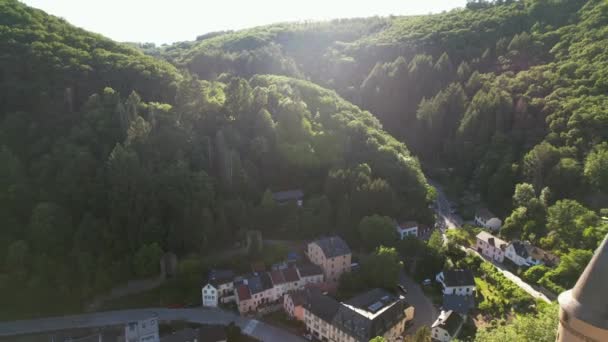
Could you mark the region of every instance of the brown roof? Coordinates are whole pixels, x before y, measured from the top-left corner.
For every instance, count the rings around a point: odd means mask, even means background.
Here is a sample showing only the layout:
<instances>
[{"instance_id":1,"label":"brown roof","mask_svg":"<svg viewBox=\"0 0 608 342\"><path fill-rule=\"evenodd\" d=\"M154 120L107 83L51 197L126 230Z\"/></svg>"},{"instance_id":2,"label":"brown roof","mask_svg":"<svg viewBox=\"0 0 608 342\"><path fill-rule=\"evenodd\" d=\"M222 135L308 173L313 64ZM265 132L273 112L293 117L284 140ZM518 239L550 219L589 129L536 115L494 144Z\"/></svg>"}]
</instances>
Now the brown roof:
<instances>
[{"instance_id":1,"label":"brown roof","mask_svg":"<svg viewBox=\"0 0 608 342\"><path fill-rule=\"evenodd\" d=\"M247 285L243 284L237 287L237 293L239 300L246 300L251 299L251 296L250 291Z\"/></svg>"},{"instance_id":2,"label":"brown roof","mask_svg":"<svg viewBox=\"0 0 608 342\"><path fill-rule=\"evenodd\" d=\"M294 282L299 280L300 279L296 269L292 267L282 270L281 270L281 271L286 282Z\"/></svg>"},{"instance_id":3,"label":"brown roof","mask_svg":"<svg viewBox=\"0 0 608 342\"><path fill-rule=\"evenodd\" d=\"M270 277L271 275L272 282L274 285L278 285L286 282L285 278L281 270L275 270L270 272Z\"/></svg>"}]
</instances>

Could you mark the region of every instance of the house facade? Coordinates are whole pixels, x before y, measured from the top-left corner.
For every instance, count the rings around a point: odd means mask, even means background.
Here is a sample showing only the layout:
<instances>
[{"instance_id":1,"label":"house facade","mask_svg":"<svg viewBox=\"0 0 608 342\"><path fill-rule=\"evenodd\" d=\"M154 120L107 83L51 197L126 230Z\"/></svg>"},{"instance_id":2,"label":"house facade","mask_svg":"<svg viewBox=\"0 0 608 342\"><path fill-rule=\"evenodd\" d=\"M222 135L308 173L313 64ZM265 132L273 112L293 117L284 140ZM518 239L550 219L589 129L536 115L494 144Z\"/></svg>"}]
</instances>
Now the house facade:
<instances>
[{"instance_id":1,"label":"house facade","mask_svg":"<svg viewBox=\"0 0 608 342\"><path fill-rule=\"evenodd\" d=\"M436 281L440 282L443 286L443 294L446 295L471 296L475 295L476 287L473 274L470 270L456 269L458 270L445 270L436 275Z\"/></svg>"},{"instance_id":2,"label":"house facade","mask_svg":"<svg viewBox=\"0 0 608 342\"><path fill-rule=\"evenodd\" d=\"M548 266L553 266L559 263L559 258L552 254L532 245L528 241L524 242L516 240L510 243L507 248L505 254L506 258L510 260L516 265L524 267L529 267L537 265L545 264Z\"/></svg>"},{"instance_id":3,"label":"house facade","mask_svg":"<svg viewBox=\"0 0 608 342\"><path fill-rule=\"evenodd\" d=\"M502 225L502 221L492 213L486 208L480 208L476 210L474 220L475 223L480 226L493 231L496 231L500 229Z\"/></svg>"},{"instance_id":4,"label":"house facade","mask_svg":"<svg viewBox=\"0 0 608 342\"><path fill-rule=\"evenodd\" d=\"M351 262L351 251L346 242L339 237L334 236L317 240L316 240L308 244L306 253L310 261L320 267L323 271L325 281L336 284L343 273L350 272Z\"/></svg>"},{"instance_id":5,"label":"house facade","mask_svg":"<svg viewBox=\"0 0 608 342\"><path fill-rule=\"evenodd\" d=\"M212 284L208 283L202 289L202 303L203 307L217 307L219 302L218 289L215 288Z\"/></svg>"},{"instance_id":6,"label":"house facade","mask_svg":"<svg viewBox=\"0 0 608 342\"><path fill-rule=\"evenodd\" d=\"M223 304L235 301L234 280L235 276L234 272L227 270L210 270L207 283L202 286L202 303L204 307L217 307L219 303Z\"/></svg>"},{"instance_id":7,"label":"house facade","mask_svg":"<svg viewBox=\"0 0 608 342\"><path fill-rule=\"evenodd\" d=\"M504 261L505 253L508 243L494 236L488 232L482 231L476 237L476 250L481 254L489 258L490 260L502 263Z\"/></svg>"},{"instance_id":8,"label":"house facade","mask_svg":"<svg viewBox=\"0 0 608 342\"><path fill-rule=\"evenodd\" d=\"M442 311L436 321L433 323L431 333L432 339L435 341L448 342L457 337L462 327L464 320L462 316L455 312L451 311Z\"/></svg>"},{"instance_id":9,"label":"house facade","mask_svg":"<svg viewBox=\"0 0 608 342\"><path fill-rule=\"evenodd\" d=\"M246 284L239 284L235 289L235 300L238 309L241 314L249 313L255 311L257 307L254 303L253 297L251 296L251 292Z\"/></svg>"},{"instance_id":10,"label":"house facade","mask_svg":"<svg viewBox=\"0 0 608 342\"><path fill-rule=\"evenodd\" d=\"M413 237L417 237L418 235L418 229L419 231L418 223L413 221L408 221L403 223L396 226L396 230L400 239L402 240L410 236Z\"/></svg>"}]
</instances>

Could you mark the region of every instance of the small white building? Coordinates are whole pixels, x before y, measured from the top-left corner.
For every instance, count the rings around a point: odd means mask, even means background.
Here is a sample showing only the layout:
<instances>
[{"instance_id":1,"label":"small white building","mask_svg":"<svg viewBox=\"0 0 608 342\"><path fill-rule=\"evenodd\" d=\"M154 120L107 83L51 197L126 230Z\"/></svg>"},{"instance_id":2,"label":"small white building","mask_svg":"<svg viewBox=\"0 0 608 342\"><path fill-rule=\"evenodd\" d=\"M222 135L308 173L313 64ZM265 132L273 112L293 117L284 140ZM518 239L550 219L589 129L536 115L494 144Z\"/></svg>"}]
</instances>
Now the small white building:
<instances>
[{"instance_id":1,"label":"small white building","mask_svg":"<svg viewBox=\"0 0 608 342\"><path fill-rule=\"evenodd\" d=\"M218 305L219 300L218 289L214 287L211 283L207 283L202 289L202 306L205 307L217 307Z\"/></svg>"},{"instance_id":2,"label":"small white building","mask_svg":"<svg viewBox=\"0 0 608 342\"><path fill-rule=\"evenodd\" d=\"M234 280L235 276L234 272L227 270L213 270L210 271L207 283L203 286L201 291L202 299L202 305L205 307L217 307L219 303L223 304L231 302L235 300L234 287Z\"/></svg>"},{"instance_id":3,"label":"small white building","mask_svg":"<svg viewBox=\"0 0 608 342\"><path fill-rule=\"evenodd\" d=\"M125 342L159 342L159 332L158 319L156 316L152 316L131 321L126 324L125 329Z\"/></svg>"},{"instance_id":4,"label":"small white building","mask_svg":"<svg viewBox=\"0 0 608 342\"><path fill-rule=\"evenodd\" d=\"M403 223L396 226L396 230L400 239L402 240L408 237L408 236L417 237L418 235L418 229L419 231L418 223L414 221L408 221Z\"/></svg>"},{"instance_id":5,"label":"small white building","mask_svg":"<svg viewBox=\"0 0 608 342\"><path fill-rule=\"evenodd\" d=\"M559 263L559 259L558 257L539 248L534 246L529 242L524 242L516 240L511 242L506 249L505 256L514 263L519 266L527 267L544 264L549 266L553 266Z\"/></svg>"},{"instance_id":6,"label":"small white building","mask_svg":"<svg viewBox=\"0 0 608 342\"><path fill-rule=\"evenodd\" d=\"M476 224L487 229L494 231L496 231L500 229L502 225L502 221L492 213L486 208L481 208L476 211L474 220Z\"/></svg>"},{"instance_id":7,"label":"small white building","mask_svg":"<svg viewBox=\"0 0 608 342\"><path fill-rule=\"evenodd\" d=\"M491 260L501 263L504 261L505 252L507 248L508 244L507 242L494 236L487 232L483 231L476 235L476 248L477 252L487 257Z\"/></svg>"},{"instance_id":8,"label":"small white building","mask_svg":"<svg viewBox=\"0 0 608 342\"><path fill-rule=\"evenodd\" d=\"M432 330L431 335L434 341L448 342L457 337L462 327L464 320L462 316L457 313L453 311L441 311L439 316L432 326Z\"/></svg>"},{"instance_id":9,"label":"small white building","mask_svg":"<svg viewBox=\"0 0 608 342\"><path fill-rule=\"evenodd\" d=\"M476 288L474 277L470 270L458 269L456 270L445 270L436 275L436 281L440 282L443 286L443 294L449 295L474 296Z\"/></svg>"}]
</instances>

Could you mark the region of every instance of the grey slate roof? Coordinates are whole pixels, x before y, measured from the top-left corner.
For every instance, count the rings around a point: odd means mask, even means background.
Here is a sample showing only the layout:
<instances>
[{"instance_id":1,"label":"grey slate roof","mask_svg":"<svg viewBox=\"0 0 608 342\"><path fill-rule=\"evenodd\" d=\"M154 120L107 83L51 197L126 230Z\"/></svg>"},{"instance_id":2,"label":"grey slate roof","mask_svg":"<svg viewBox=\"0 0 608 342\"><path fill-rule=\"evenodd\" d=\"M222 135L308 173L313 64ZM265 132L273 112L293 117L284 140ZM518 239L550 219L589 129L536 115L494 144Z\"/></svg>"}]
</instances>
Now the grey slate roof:
<instances>
[{"instance_id":1,"label":"grey slate roof","mask_svg":"<svg viewBox=\"0 0 608 342\"><path fill-rule=\"evenodd\" d=\"M276 201L281 202L293 200L301 200L304 196L304 195L303 191L299 189L295 189L295 190L282 191L273 193L273 199Z\"/></svg>"},{"instance_id":2,"label":"grey slate roof","mask_svg":"<svg viewBox=\"0 0 608 342\"><path fill-rule=\"evenodd\" d=\"M330 237L324 238L314 241L322 250L326 258L331 258L344 255L350 254L351 250L343 239L337 236Z\"/></svg>"},{"instance_id":3,"label":"grey slate roof","mask_svg":"<svg viewBox=\"0 0 608 342\"><path fill-rule=\"evenodd\" d=\"M298 264L297 267L299 273L301 277L313 276L318 275L322 275L323 273L321 268L317 265L310 263L305 263L301 264Z\"/></svg>"},{"instance_id":4,"label":"grey slate roof","mask_svg":"<svg viewBox=\"0 0 608 342\"><path fill-rule=\"evenodd\" d=\"M465 295L447 294L443 294L443 310L451 310L457 312L461 314L467 314L469 310L475 309L475 299L473 295Z\"/></svg>"},{"instance_id":5,"label":"grey slate roof","mask_svg":"<svg viewBox=\"0 0 608 342\"><path fill-rule=\"evenodd\" d=\"M464 321L462 317L457 313L452 311L448 311L445 318L443 320L435 322L432 327L438 326L445 330L449 333L451 337L453 337L461 325Z\"/></svg>"},{"instance_id":6,"label":"grey slate roof","mask_svg":"<svg viewBox=\"0 0 608 342\"><path fill-rule=\"evenodd\" d=\"M208 279L208 283L210 283L214 286L216 287L219 285L231 282L233 281L236 275L233 271L229 270L211 270L209 273Z\"/></svg>"},{"instance_id":7,"label":"grey slate roof","mask_svg":"<svg viewBox=\"0 0 608 342\"><path fill-rule=\"evenodd\" d=\"M256 294L261 292L265 290L261 279L260 274L255 275L255 274L248 277L247 278L247 287L249 288L251 295Z\"/></svg>"},{"instance_id":8,"label":"grey slate roof","mask_svg":"<svg viewBox=\"0 0 608 342\"><path fill-rule=\"evenodd\" d=\"M323 295L319 289L315 288L307 288L305 293L306 297L306 302L304 306L307 310L311 312L325 321L331 323L336 313L341 305L338 301L328 296Z\"/></svg>"},{"instance_id":9,"label":"grey slate roof","mask_svg":"<svg viewBox=\"0 0 608 342\"><path fill-rule=\"evenodd\" d=\"M483 208L478 208L475 213L475 216L482 218L485 220L488 220L492 218L495 218L496 216L486 208L482 207Z\"/></svg>"},{"instance_id":10,"label":"grey slate roof","mask_svg":"<svg viewBox=\"0 0 608 342\"><path fill-rule=\"evenodd\" d=\"M410 306L402 297L397 297L386 291L381 289L374 289L352 298L341 305L333 321L334 326L335 325L358 341L368 341L376 336L381 336L387 331L404 318L406 309ZM367 316L355 310L346 305L349 305L367 312ZM371 308L375 306L375 310Z\"/></svg>"},{"instance_id":11,"label":"grey slate roof","mask_svg":"<svg viewBox=\"0 0 608 342\"><path fill-rule=\"evenodd\" d=\"M525 244L520 241L516 240L511 242L515 251L517 255L521 256L523 258L527 258L529 255L527 250Z\"/></svg>"},{"instance_id":12,"label":"grey slate roof","mask_svg":"<svg viewBox=\"0 0 608 342\"><path fill-rule=\"evenodd\" d=\"M563 310L569 314L569 315L601 329L608 329L608 298L605 294L608 287L608 234L579 278L573 289L560 294L558 300Z\"/></svg>"},{"instance_id":13,"label":"grey slate roof","mask_svg":"<svg viewBox=\"0 0 608 342\"><path fill-rule=\"evenodd\" d=\"M473 273L470 270L458 269L456 270L444 270L443 272L444 280L444 284L449 287L468 286L474 286L475 284Z\"/></svg>"},{"instance_id":14,"label":"grey slate roof","mask_svg":"<svg viewBox=\"0 0 608 342\"><path fill-rule=\"evenodd\" d=\"M259 276L262 286L263 290L266 290L272 288L273 286L272 280L270 274L267 272L262 272L264 273L260 273Z\"/></svg>"}]
</instances>

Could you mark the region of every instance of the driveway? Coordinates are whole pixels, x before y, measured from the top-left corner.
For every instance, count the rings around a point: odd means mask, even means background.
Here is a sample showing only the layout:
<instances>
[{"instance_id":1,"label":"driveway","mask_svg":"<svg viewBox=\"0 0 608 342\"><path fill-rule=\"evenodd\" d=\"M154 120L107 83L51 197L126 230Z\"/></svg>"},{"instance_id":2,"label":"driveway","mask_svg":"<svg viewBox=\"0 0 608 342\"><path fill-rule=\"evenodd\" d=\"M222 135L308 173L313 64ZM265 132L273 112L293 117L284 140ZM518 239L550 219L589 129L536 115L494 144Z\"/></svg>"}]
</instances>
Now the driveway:
<instances>
[{"instance_id":1,"label":"driveway","mask_svg":"<svg viewBox=\"0 0 608 342\"><path fill-rule=\"evenodd\" d=\"M430 299L426 297L419 284L414 281L413 279L401 271L400 278L400 282L407 290L406 301L414 306L415 310L413 323L411 327L408 328L408 334L414 334L421 326L431 326L436 319L438 315L437 311Z\"/></svg>"},{"instance_id":2,"label":"driveway","mask_svg":"<svg viewBox=\"0 0 608 342\"><path fill-rule=\"evenodd\" d=\"M12 336L80 328L100 327L122 325L134 319L151 317L155 315L162 321L175 321L179 320L194 323L226 325L233 321L239 326L245 334L252 336L262 341L291 341L304 342L304 339L288 332L256 320L239 316L234 313L220 309L204 309L200 308L184 309L152 308L148 309L141 309L114 311L101 312L78 315L45 318L41 319L6 322L0 322L0 336Z\"/></svg>"}]
</instances>

